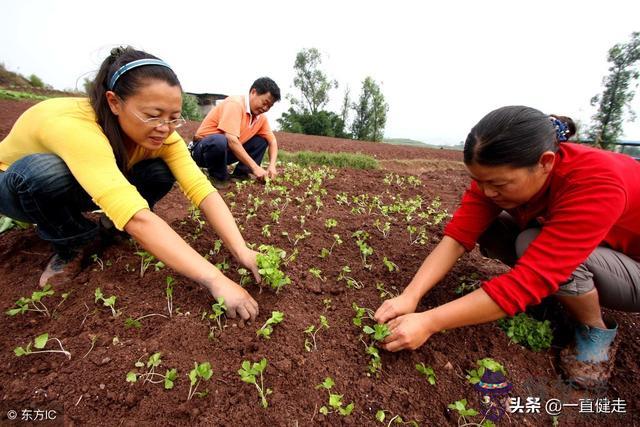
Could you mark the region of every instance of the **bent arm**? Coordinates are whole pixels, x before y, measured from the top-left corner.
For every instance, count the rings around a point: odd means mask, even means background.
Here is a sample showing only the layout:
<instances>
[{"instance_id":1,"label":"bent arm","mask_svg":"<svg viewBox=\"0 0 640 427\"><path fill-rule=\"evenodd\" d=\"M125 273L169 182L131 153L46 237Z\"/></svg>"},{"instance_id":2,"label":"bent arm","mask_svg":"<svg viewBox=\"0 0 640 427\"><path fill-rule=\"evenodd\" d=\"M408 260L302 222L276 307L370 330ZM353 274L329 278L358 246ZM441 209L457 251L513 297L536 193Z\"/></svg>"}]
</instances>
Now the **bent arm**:
<instances>
[{"instance_id":1,"label":"bent arm","mask_svg":"<svg viewBox=\"0 0 640 427\"><path fill-rule=\"evenodd\" d=\"M230 150L236 157L239 161L248 167L252 172L260 167L249 155L246 151L243 146L240 142L238 137L228 133L225 133L228 142L228 146Z\"/></svg>"}]
</instances>

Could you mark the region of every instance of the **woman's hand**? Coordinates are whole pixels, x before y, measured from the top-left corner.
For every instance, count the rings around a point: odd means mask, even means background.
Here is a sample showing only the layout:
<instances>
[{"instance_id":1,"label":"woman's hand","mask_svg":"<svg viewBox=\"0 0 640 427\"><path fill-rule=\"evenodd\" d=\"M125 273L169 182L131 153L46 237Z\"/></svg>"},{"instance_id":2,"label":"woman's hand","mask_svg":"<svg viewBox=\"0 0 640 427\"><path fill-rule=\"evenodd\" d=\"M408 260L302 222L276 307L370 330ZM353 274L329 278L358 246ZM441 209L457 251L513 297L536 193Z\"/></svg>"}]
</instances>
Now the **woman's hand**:
<instances>
[{"instance_id":1,"label":"woman's hand","mask_svg":"<svg viewBox=\"0 0 640 427\"><path fill-rule=\"evenodd\" d=\"M374 319L379 323L386 323L390 320L402 315L415 312L418 302L413 298L403 293L396 297L384 301L382 305L378 308L374 315Z\"/></svg>"},{"instance_id":2,"label":"woman's hand","mask_svg":"<svg viewBox=\"0 0 640 427\"><path fill-rule=\"evenodd\" d=\"M240 252L236 258L238 262L253 273L255 279L257 284L261 284L261 277L258 271L257 258L258 252L255 251L248 248L246 248Z\"/></svg>"},{"instance_id":3,"label":"woman's hand","mask_svg":"<svg viewBox=\"0 0 640 427\"><path fill-rule=\"evenodd\" d=\"M230 318L235 318L238 314L242 321L254 321L259 313L258 304L245 289L220 273L213 283L205 285L209 290L211 294L214 298L223 297L227 308L226 315Z\"/></svg>"},{"instance_id":4,"label":"woman's hand","mask_svg":"<svg viewBox=\"0 0 640 427\"><path fill-rule=\"evenodd\" d=\"M270 180L271 179L275 178L278 174L278 172L275 165L269 165L267 169L267 176Z\"/></svg>"},{"instance_id":5,"label":"woman's hand","mask_svg":"<svg viewBox=\"0 0 640 427\"><path fill-rule=\"evenodd\" d=\"M391 334L383 341L382 348L388 351L394 352L402 350L414 350L423 345L432 335L439 331L432 329L433 325L429 318L429 312L424 312L420 313L411 313L397 317L387 323Z\"/></svg>"}]
</instances>

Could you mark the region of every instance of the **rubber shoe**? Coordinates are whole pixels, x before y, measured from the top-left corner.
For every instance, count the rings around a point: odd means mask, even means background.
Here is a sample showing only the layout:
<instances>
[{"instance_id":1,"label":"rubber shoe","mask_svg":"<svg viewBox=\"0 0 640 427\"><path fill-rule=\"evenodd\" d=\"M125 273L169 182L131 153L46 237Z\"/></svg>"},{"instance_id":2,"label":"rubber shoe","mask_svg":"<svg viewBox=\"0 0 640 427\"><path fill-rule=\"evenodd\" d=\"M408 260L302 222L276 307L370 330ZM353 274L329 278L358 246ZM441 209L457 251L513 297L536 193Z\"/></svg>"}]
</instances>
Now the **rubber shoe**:
<instances>
[{"instance_id":1,"label":"rubber shoe","mask_svg":"<svg viewBox=\"0 0 640 427\"><path fill-rule=\"evenodd\" d=\"M615 355L617 348L615 341L618 326L615 322L611 322L608 329L597 328L579 324L575 331L575 344L561 352L560 365L570 381L583 388L598 388L606 385L611 376L614 365Z\"/></svg>"},{"instance_id":2,"label":"rubber shoe","mask_svg":"<svg viewBox=\"0 0 640 427\"><path fill-rule=\"evenodd\" d=\"M75 251L65 256L63 256L57 253L54 254L49 261L39 280L39 286L44 287L48 284L53 284L52 282L55 278L56 282L64 276L68 279L74 272L79 269L81 258L80 252Z\"/></svg>"}]
</instances>

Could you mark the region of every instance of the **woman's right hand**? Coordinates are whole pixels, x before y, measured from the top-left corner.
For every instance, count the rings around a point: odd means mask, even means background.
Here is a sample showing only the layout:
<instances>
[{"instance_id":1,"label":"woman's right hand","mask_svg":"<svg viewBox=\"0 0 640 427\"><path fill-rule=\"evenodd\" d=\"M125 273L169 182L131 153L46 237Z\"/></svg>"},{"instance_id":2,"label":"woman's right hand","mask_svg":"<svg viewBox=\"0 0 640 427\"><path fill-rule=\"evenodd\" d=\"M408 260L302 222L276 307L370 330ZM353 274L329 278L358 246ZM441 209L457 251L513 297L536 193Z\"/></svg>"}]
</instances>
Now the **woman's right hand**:
<instances>
[{"instance_id":1,"label":"woman's right hand","mask_svg":"<svg viewBox=\"0 0 640 427\"><path fill-rule=\"evenodd\" d=\"M403 293L403 294L385 301L383 303L377 310L374 315L374 319L379 323L385 323L400 316L405 314L414 313L417 307L418 301L411 297Z\"/></svg>"},{"instance_id":2,"label":"woman's right hand","mask_svg":"<svg viewBox=\"0 0 640 427\"><path fill-rule=\"evenodd\" d=\"M212 284L206 285L211 294L214 298L223 297L227 309L226 314L228 318L235 318L238 314L243 321L254 321L259 313L259 309L258 304L245 289L220 273Z\"/></svg>"}]
</instances>

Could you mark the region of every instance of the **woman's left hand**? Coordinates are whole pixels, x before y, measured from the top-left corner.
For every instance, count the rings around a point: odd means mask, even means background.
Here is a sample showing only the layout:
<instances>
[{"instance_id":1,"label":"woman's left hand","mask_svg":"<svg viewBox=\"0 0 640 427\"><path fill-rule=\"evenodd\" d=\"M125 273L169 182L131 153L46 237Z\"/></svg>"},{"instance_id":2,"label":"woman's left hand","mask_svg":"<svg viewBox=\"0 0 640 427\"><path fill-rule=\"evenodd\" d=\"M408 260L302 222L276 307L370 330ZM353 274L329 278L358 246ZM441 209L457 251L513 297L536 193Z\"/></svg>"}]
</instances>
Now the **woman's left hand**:
<instances>
[{"instance_id":1,"label":"woman's left hand","mask_svg":"<svg viewBox=\"0 0 640 427\"><path fill-rule=\"evenodd\" d=\"M257 258L258 252L247 248L237 256L237 261L252 272L257 284L261 284L261 277L258 271Z\"/></svg>"},{"instance_id":2,"label":"woman's left hand","mask_svg":"<svg viewBox=\"0 0 640 427\"><path fill-rule=\"evenodd\" d=\"M388 351L394 352L406 349L411 350L415 350L426 342L436 331L432 329L432 325L430 321L428 312L422 312L420 313L410 313L395 318L389 321L387 325L391 333L383 342L381 347Z\"/></svg>"}]
</instances>

